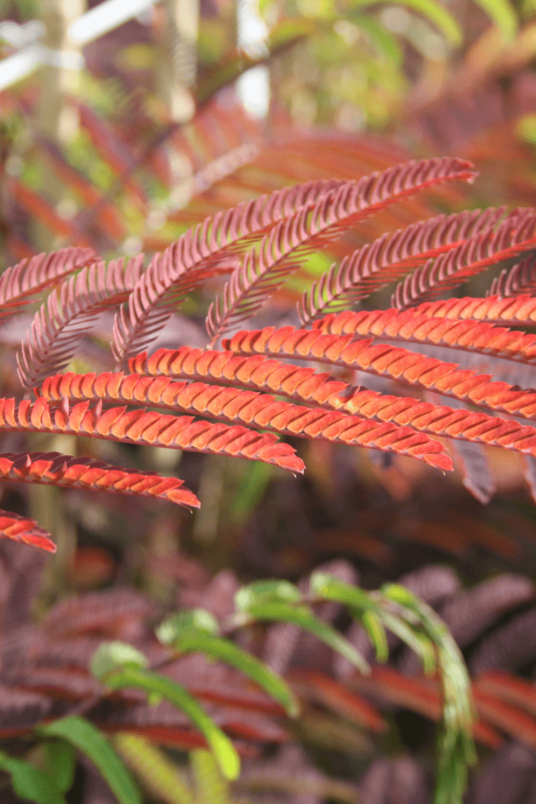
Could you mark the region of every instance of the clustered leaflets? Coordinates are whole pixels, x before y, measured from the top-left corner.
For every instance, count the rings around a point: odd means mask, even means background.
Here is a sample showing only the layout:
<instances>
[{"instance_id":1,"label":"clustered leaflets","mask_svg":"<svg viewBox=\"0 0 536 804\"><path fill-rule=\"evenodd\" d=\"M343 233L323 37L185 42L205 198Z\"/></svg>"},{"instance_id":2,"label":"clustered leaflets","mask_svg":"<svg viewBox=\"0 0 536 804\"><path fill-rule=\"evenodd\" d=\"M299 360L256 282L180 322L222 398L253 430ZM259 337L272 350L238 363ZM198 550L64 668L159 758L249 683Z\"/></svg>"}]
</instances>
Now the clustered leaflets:
<instances>
[{"instance_id":1,"label":"clustered leaflets","mask_svg":"<svg viewBox=\"0 0 536 804\"><path fill-rule=\"evenodd\" d=\"M526 291L531 289L531 266L525 259L500 278L500 289L517 295L430 303L420 300L444 293L490 265L534 248L536 241L536 211L493 209L440 216L395 232L357 250L317 281L297 307L305 328L286 327L239 331L218 343L221 336L258 312L309 254L374 213L423 189L458 180L472 181L476 173L469 162L447 157L407 163L354 181L319 181L280 190L206 219L143 267L143 255L105 264L90 249L68 249L9 268L0 281L4 316L14 314L40 290L54 288L35 316L18 356L20 382L35 398L0 400L0 431L60 433L260 460L297 473L306 468L292 445L280 440L289 436L330 441L412 456L444 471L453 468L447 444L462 467L466 484L482 499L493 492L480 489L475 477L485 463L483 453L470 454L463 444L498 446L525 453L530 486L531 461L536 455L535 401L532 365L534 336L500 326L505 322L532 325L536 307ZM146 473L135 482L132 472L101 463L90 466L69 457L36 458L4 454L5 478L166 497L186 506L198 505L195 496L178 482ZM212 341L209 348L144 351L189 292L212 277L231 274L207 312L207 332ZM122 371L83 374L61 373L102 310L117 307L111 348ZM395 309L369 312L338 311L396 279ZM367 375L383 378L388 394L367 386Z\"/></svg>"}]
</instances>

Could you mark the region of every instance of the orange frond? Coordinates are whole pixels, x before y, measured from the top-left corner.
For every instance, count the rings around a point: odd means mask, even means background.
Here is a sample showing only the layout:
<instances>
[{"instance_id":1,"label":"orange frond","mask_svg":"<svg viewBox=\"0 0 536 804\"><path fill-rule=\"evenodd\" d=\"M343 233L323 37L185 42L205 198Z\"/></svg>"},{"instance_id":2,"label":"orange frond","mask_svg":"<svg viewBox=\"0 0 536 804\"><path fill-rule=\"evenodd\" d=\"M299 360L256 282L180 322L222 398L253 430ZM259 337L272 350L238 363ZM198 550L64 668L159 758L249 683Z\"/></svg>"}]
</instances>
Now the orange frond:
<instances>
[{"instance_id":1,"label":"orange frond","mask_svg":"<svg viewBox=\"0 0 536 804\"><path fill-rule=\"evenodd\" d=\"M164 499L189 508L199 507L199 502L194 494L185 487L180 479L163 477L155 473L114 466L102 461L88 458L78 458L54 452L44 453L0 453L0 480L48 485L81 490L94 490Z\"/></svg>"}]
</instances>

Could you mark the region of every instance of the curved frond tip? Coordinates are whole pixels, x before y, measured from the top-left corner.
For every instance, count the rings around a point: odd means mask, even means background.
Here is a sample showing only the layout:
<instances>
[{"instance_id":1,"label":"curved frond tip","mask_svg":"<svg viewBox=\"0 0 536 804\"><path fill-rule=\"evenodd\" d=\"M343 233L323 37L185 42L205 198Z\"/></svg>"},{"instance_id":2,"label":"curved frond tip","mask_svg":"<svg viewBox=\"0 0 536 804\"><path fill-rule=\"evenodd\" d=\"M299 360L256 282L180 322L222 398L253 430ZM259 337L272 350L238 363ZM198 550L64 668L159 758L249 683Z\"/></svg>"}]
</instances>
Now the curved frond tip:
<instances>
[{"instance_id":1,"label":"curved frond tip","mask_svg":"<svg viewBox=\"0 0 536 804\"><path fill-rule=\"evenodd\" d=\"M199 502L196 496L184 486L182 480L175 478L166 478L154 473L119 467L95 459L74 457L55 452L43 453L0 453L0 480L49 485L82 490L93 490L164 499L186 507L199 507Z\"/></svg>"},{"instance_id":2,"label":"curved frond tip","mask_svg":"<svg viewBox=\"0 0 536 804\"><path fill-rule=\"evenodd\" d=\"M56 553L56 545L52 540L49 533L38 525L33 519L21 516L0 509L0 538L4 538L23 543L32 547L41 549L47 552Z\"/></svg>"},{"instance_id":3,"label":"curved frond tip","mask_svg":"<svg viewBox=\"0 0 536 804\"><path fill-rule=\"evenodd\" d=\"M258 255L252 251L234 271L230 280L211 306L206 321L207 329L214 343L225 331L253 316L299 266L298 258L340 234L351 226L393 203L435 184L462 178L474 178L471 164L460 160L444 158L411 162L353 181L349 181L327 193L309 206L304 206L293 215L283 220L263 239ZM486 219L493 217L485 214Z\"/></svg>"},{"instance_id":4,"label":"curved frond tip","mask_svg":"<svg viewBox=\"0 0 536 804\"><path fill-rule=\"evenodd\" d=\"M91 409L88 400L69 408L66 398L61 406L53 408L43 397L34 401L24 400L17 405L14 399L2 398L0 402L0 431L62 433L136 444L239 457L267 462L295 472L304 472L304 464L290 445L278 442L276 436L271 433L260 434L244 426L234 426L197 420L190 416L173 416L145 410L128 410L126 406L112 408L102 411L102 403Z\"/></svg>"},{"instance_id":5,"label":"curved frond tip","mask_svg":"<svg viewBox=\"0 0 536 804\"><path fill-rule=\"evenodd\" d=\"M70 278L54 290L37 312L17 357L19 378L25 390L30 390L46 376L61 370L70 362L80 341L91 328L101 311L123 303L141 276L143 265L143 254L130 259L125 266L123 257L106 265L103 261L86 267L76 276Z\"/></svg>"},{"instance_id":6,"label":"curved frond tip","mask_svg":"<svg viewBox=\"0 0 536 804\"><path fill-rule=\"evenodd\" d=\"M45 382L42 393L49 398L80 400L101 400L108 403L148 404L178 412L189 412L286 435L326 440L350 445L381 449L415 457L439 468L451 469L450 459L445 455L441 444L429 436L392 423L380 422L356 416L340 410L323 410L276 400L273 395L197 382L174 382L169 378L148 378L137 374L129 375L105 373L97 376L93 374L82 375L68 374L58 377L59 382Z\"/></svg>"}]
</instances>

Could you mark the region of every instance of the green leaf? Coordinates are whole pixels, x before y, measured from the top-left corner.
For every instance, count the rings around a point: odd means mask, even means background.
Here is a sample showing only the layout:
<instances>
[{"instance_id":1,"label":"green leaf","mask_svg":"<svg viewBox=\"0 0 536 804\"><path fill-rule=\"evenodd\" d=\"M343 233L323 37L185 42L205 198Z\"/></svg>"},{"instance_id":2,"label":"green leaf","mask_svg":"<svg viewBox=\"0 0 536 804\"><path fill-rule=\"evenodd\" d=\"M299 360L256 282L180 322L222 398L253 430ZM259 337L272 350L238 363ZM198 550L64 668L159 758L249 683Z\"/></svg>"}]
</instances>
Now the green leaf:
<instances>
[{"instance_id":1,"label":"green leaf","mask_svg":"<svg viewBox=\"0 0 536 804\"><path fill-rule=\"evenodd\" d=\"M367 610L358 616L358 617L366 631L369 638L376 651L377 660L382 663L387 661L389 657L389 649L385 631L380 616L373 611Z\"/></svg>"},{"instance_id":2,"label":"green leaf","mask_svg":"<svg viewBox=\"0 0 536 804\"><path fill-rule=\"evenodd\" d=\"M386 628L396 635L416 653L421 659L423 666L423 670L426 675L433 675L436 669L436 657L433 645L430 639L405 622L402 618L390 612L382 611L381 618Z\"/></svg>"},{"instance_id":3,"label":"green leaf","mask_svg":"<svg viewBox=\"0 0 536 804\"><path fill-rule=\"evenodd\" d=\"M13 789L20 798L40 804L66 804L63 794L52 777L27 762L10 756L4 752L0 752L0 768L10 774Z\"/></svg>"},{"instance_id":4,"label":"green leaf","mask_svg":"<svg viewBox=\"0 0 536 804\"><path fill-rule=\"evenodd\" d=\"M318 571L311 574L310 585L310 590L312 594L327 600L335 601L351 607L358 610L378 610L378 603L365 591L353 585L346 583L338 578L338 577L328 573Z\"/></svg>"},{"instance_id":5,"label":"green leaf","mask_svg":"<svg viewBox=\"0 0 536 804\"><path fill-rule=\"evenodd\" d=\"M53 777L58 787L62 792L66 792L71 788L74 776L76 761L76 752L73 746L68 742L61 740L45 741L43 745L45 751L47 766L49 774Z\"/></svg>"},{"instance_id":6,"label":"green leaf","mask_svg":"<svg viewBox=\"0 0 536 804\"><path fill-rule=\"evenodd\" d=\"M440 3L433 0L400 0L398 4L417 12L426 18L440 30L442 31L449 43L454 46L458 46L462 43L463 39L461 30L456 20ZM392 0L352 0L351 4L352 8L359 8L385 2L392 6Z\"/></svg>"},{"instance_id":7,"label":"green leaf","mask_svg":"<svg viewBox=\"0 0 536 804\"><path fill-rule=\"evenodd\" d=\"M171 644L182 634L191 632L196 633L217 635L219 629L219 625L215 617L209 612L200 608L178 612L165 619L156 629L156 634L160 642L167 644Z\"/></svg>"},{"instance_id":8,"label":"green leaf","mask_svg":"<svg viewBox=\"0 0 536 804\"><path fill-rule=\"evenodd\" d=\"M482 9L502 33L504 39L507 41L513 40L517 32L518 24L516 14L513 8L507 0L474 0Z\"/></svg>"},{"instance_id":9,"label":"green leaf","mask_svg":"<svg viewBox=\"0 0 536 804\"><path fill-rule=\"evenodd\" d=\"M358 669L365 674L370 672L369 665L361 654L336 630L313 615L310 609L305 606L294 607L284 603L260 603L251 606L248 611L249 616L255 620L280 621L292 623L313 634L322 641L353 664Z\"/></svg>"},{"instance_id":10,"label":"green leaf","mask_svg":"<svg viewBox=\"0 0 536 804\"><path fill-rule=\"evenodd\" d=\"M179 631L175 636L171 636L171 627L168 619L163 639L161 630L156 632L160 640L171 645L181 653L200 652L230 664L248 676L283 706L291 717L297 716L299 712L299 704L297 698L283 679L264 663L239 647L230 640L200 631L196 633L192 631Z\"/></svg>"},{"instance_id":11,"label":"green leaf","mask_svg":"<svg viewBox=\"0 0 536 804\"><path fill-rule=\"evenodd\" d=\"M117 754L104 735L94 726L82 717L76 716L69 716L36 729L40 735L48 737L57 737L65 740L83 753L91 760L121 804L142 804L142 797L129 772Z\"/></svg>"},{"instance_id":12,"label":"green leaf","mask_svg":"<svg viewBox=\"0 0 536 804\"><path fill-rule=\"evenodd\" d=\"M295 585L287 581L282 580L261 580L243 587L235 594L235 606L238 612L248 613L251 606L255 605L262 602L278 602L282 601L291 602L298 602L302 597L301 593Z\"/></svg>"},{"instance_id":13,"label":"green leaf","mask_svg":"<svg viewBox=\"0 0 536 804\"><path fill-rule=\"evenodd\" d=\"M99 680L103 680L107 675L118 668L127 667L147 667L148 661L145 655L129 644L118 641L111 641L102 643L93 655L90 666L91 673Z\"/></svg>"},{"instance_id":14,"label":"green leaf","mask_svg":"<svg viewBox=\"0 0 536 804\"><path fill-rule=\"evenodd\" d=\"M188 716L206 739L212 750L222 772L227 778L232 780L238 777L240 770L240 761L237 753L231 741L216 725L203 709L195 698L183 687L164 676L142 668L130 667L123 669L109 675L106 680L108 685L114 689L120 689L132 687L144 690L149 694L157 694L168 700Z\"/></svg>"}]
</instances>

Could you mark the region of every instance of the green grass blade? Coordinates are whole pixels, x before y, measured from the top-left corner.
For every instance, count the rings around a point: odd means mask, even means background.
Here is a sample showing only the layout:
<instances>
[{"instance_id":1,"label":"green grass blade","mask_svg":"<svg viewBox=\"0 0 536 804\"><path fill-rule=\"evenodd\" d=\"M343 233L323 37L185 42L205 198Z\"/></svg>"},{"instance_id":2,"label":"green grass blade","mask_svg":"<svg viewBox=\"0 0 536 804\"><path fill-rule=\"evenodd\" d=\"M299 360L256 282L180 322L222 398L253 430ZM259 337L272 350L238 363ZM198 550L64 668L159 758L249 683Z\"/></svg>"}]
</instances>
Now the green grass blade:
<instances>
[{"instance_id":1,"label":"green grass blade","mask_svg":"<svg viewBox=\"0 0 536 804\"><path fill-rule=\"evenodd\" d=\"M39 727L38 733L45 736L62 738L86 755L91 760L121 804L142 804L142 798L138 788L124 764L104 735L94 726L82 717L76 716L70 716Z\"/></svg>"},{"instance_id":2,"label":"green grass blade","mask_svg":"<svg viewBox=\"0 0 536 804\"><path fill-rule=\"evenodd\" d=\"M352 644L333 628L319 619L305 606L293 606L283 603L259 603L251 606L248 611L249 616L255 620L286 622L294 624L311 633L349 661L364 674L370 673L369 665L361 654L354 648Z\"/></svg>"},{"instance_id":3,"label":"green grass blade","mask_svg":"<svg viewBox=\"0 0 536 804\"><path fill-rule=\"evenodd\" d=\"M195 698L183 687L164 676L142 668L127 667L107 676L105 680L108 685L114 689L119 689L132 687L144 690L149 694L160 696L168 700L189 717L206 739L214 754L220 768L226 778L233 780L238 777L240 770L240 761L237 753L230 739L223 733L206 713Z\"/></svg>"},{"instance_id":4,"label":"green grass blade","mask_svg":"<svg viewBox=\"0 0 536 804\"><path fill-rule=\"evenodd\" d=\"M199 630L176 634L177 635L170 644L181 653L201 652L213 658L223 661L244 673L268 693L272 697L282 705L291 717L297 716L299 712L299 703L297 698L283 679L264 663L239 647L228 639L216 636Z\"/></svg>"}]
</instances>

